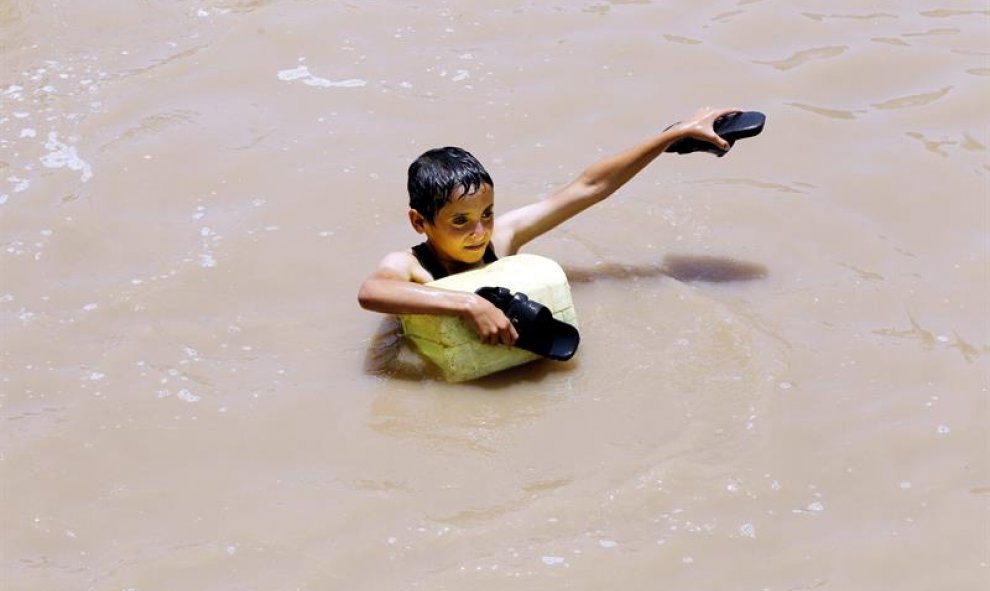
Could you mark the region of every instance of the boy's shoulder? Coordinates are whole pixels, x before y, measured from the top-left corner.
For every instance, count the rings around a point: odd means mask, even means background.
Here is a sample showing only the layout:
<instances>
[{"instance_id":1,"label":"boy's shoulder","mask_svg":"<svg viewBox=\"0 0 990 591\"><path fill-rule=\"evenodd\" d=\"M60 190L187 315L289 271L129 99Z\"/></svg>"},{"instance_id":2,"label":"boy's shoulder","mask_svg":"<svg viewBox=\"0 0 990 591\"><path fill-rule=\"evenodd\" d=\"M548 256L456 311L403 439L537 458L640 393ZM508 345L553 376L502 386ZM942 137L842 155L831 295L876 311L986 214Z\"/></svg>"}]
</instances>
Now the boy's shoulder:
<instances>
[{"instance_id":1,"label":"boy's shoulder","mask_svg":"<svg viewBox=\"0 0 990 591\"><path fill-rule=\"evenodd\" d=\"M427 272L413 252L412 248L392 252L385 255L378 265L375 274L405 281L410 281L418 283L425 283L433 280L432 276Z\"/></svg>"}]
</instances>

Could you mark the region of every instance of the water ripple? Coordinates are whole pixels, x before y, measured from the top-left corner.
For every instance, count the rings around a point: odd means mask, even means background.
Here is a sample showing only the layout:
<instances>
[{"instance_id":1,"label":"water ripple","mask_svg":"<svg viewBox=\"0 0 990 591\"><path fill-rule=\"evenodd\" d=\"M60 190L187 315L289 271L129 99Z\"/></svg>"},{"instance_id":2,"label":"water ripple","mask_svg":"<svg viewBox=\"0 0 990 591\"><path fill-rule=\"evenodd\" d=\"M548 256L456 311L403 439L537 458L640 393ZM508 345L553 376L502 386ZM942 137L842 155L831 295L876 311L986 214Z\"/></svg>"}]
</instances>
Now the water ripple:
<instances>
[{"instance_id":1,"label":"water ripple","mask_svg":"<svg viewBox=\"0 0 990 591\"><path fill-rule=\"evenodd\" d=\"M777 61L754 61L754 63L773 66L776 69L784 71L803 65L809 61L832 58L842 54L848 49L846 46L832 46L828 47L814 48L796 52L786 59Z\"/></svg>"},{"instance_id":2,"label":"water ripple","mask_svg":"<svg viewBox=\"0 0 990 591\"><path fill-rule=\"evenodd\" d=\"M883 18L899 18L897 14L885 13L853 14L831 14L811 13L802 13L803 16L819 22L829 19L843 19L866 20L873 20Z\"/></svg>"},{"instance_id":3,"label":"water ripple","mask_svg":"<svg viewBox=\"0 0 990 591\"><path fill-rule=\"evenodd\" d=\"M870 105L875 108L880 109L896 109L923 106L934 102L944 97L952 90L953 86L948 86L940 90L926 93L922 93L895 98Z\"/></svg>"},{"instance_id":4,"label":"water ripple","mask_svg":"<svg viewBox=\"0 0 990 591\"><path fill-rule=\"evenodd\" d=\"M816 106L798 103L788 103L788 105L820 115L835 119L851 120L856 118L857 114L863 114L868 111L862 110L845 110Z\"/></svg>"}]
</instances>

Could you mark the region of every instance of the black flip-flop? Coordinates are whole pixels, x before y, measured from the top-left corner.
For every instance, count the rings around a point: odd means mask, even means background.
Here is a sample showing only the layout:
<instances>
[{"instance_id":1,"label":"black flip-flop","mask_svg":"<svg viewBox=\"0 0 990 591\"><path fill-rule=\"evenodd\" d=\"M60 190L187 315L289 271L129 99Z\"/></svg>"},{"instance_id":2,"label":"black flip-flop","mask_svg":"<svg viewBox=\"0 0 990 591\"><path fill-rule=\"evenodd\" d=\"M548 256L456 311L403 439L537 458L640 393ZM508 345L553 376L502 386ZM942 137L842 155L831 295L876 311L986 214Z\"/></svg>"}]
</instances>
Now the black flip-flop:
<instances>
[{"instance_id":1,"label":"black flip-flop","mask_svg":"<svg viewBox=\"0 0 990 591\"><path fill-rule=\"evenodd\" d=\"M519 335L515 346L555 360L564 361L570 359L576 352L580 339L578 331L573 325L555 319L547 307L519 292L513 294L505 287L482 287L475 292L491 302L505 314L515 327Z\"/></svg>"},{"instance_id":2,"label":"black flip-flop","mask_svg":"<svg viewBox=\"0 0 990 591\"><path fill-rule=\"evenodd\" d=\"M727 142L731 147L737 140L755 136L762 132L766 118L763 113L755 111L744 111L724 115L716 119L713 125L714 132ZM666 152L684 154L701 151L712 153L720 157L728 152L707 141L689 137L676 141L667 148Z\"/></svg>"}]
</instances>

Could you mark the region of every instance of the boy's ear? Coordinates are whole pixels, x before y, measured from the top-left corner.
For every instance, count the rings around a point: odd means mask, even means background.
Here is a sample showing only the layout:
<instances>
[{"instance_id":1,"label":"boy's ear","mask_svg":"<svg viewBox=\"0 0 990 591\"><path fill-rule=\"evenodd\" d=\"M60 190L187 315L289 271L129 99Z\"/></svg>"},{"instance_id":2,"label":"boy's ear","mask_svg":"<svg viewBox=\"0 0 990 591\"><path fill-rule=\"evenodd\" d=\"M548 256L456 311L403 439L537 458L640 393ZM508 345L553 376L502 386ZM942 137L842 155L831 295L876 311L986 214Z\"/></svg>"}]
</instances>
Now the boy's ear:
<instances>
[{"instance_id":1,"label":"boy's ear","mask_svg":"<svg viewBox=\"0 0 990 591\"><path fill-rule=\"evenodd\" d=\"M410 222L413 228L417 233L421 234L425 233L425 225L427 222L425 218L421 213L414 209L409 209L408 214Z\"/></svg>"}]
</instances>

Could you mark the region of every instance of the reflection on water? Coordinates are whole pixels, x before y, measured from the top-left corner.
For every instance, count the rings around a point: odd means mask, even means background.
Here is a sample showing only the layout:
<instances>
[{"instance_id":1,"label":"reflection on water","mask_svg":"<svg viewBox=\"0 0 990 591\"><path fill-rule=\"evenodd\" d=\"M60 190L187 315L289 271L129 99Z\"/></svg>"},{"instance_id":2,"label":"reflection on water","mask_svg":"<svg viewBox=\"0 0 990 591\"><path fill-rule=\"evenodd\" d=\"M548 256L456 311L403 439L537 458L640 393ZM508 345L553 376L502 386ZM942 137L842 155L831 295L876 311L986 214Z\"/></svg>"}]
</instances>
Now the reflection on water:
<instances>
[{"instance_id":1,"label":"reflection on water","mask_svg":"<svg viewBox=\"0 0 990 591\"><path fill-rule=\"evenodd\" d=\"M364 367L366 372L373 375L379 375L392 379L420 380L428 378L439 379L439 372L424 358L410 354L408 345L404 337L401 323L398 317L393 315L385 315L371 337L366 353Z\"/></svg>"},{"instance_id":2,"label":"reflection on water","mask_svg":"<svg viewBox=\"0 0 990 591\"><path fill-rule=\"evenodd\" d=\"M385 315L370 340L365 357L365 370L368 374L381 376L393 380L421 381L425 380L436 381L442 380L440 372L428 359L416 353L413 346L404 337L401 324L397 316ZM549 360L541 359L475 380L468 384L461 386L482 388L488 390L499 390L529 383L538 383L550 374L569 371L576 363L562 363Z\"/></svg>"}]
</instances>

